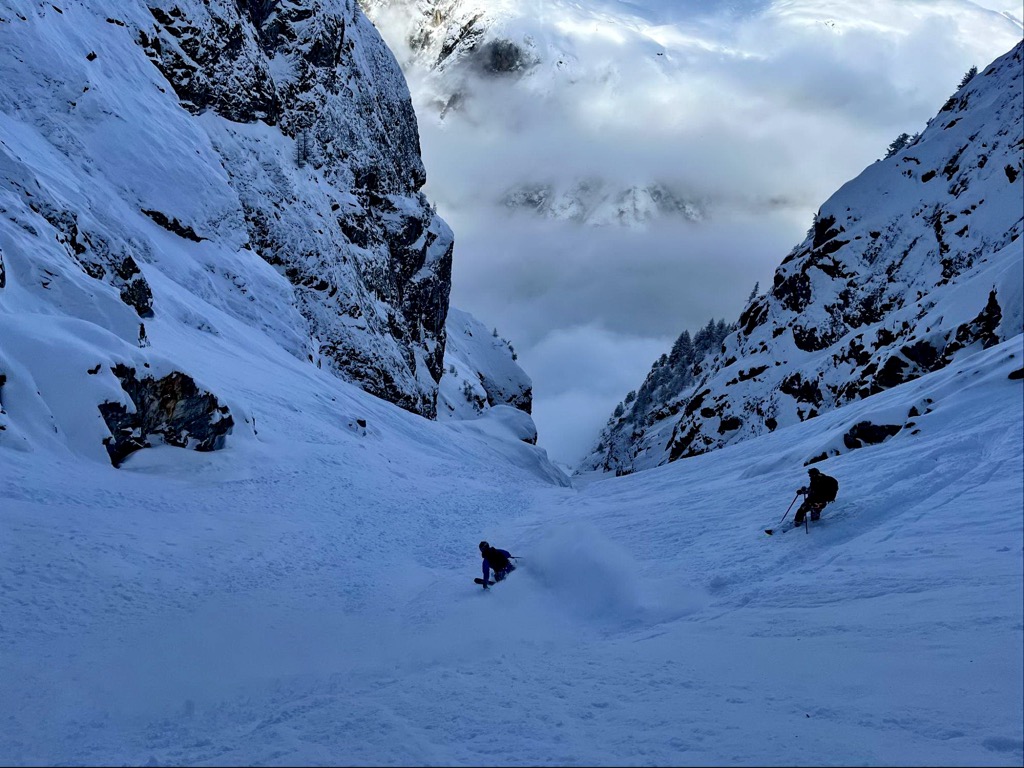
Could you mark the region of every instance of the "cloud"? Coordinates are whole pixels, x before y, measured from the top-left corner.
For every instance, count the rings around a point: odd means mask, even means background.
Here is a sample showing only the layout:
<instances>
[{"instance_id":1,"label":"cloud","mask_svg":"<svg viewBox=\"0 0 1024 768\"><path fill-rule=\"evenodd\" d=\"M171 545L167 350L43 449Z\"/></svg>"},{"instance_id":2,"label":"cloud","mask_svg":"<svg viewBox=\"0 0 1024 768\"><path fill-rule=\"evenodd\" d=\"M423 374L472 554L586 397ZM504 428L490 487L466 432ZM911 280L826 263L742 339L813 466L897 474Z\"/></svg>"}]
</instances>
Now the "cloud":
<instances>
[{"instance_id":1,"label":"cloud","mask_svg":"<svg viewBox=\"0 0 1024 768\"><path fill-rule=\"evenodd\" d=\"M755 281L767 286L776 265L802 239L814 212L838 187L880 156L896 134L922 130L973 63L981 67L1016 44L1021 30L1007 19L964 0L850 2L839 0L694 4L649 0L629 4L599 0L583 5L555 0L526 0L488 5L497 33L523 43L541 60L526 77L484 77L478 69L451 67L443 74L406 68L419 116L429 195L457 233L452 300L512 340L533 383L540 440L557 459L570 460L589 448L616 401L640 383L653 361L684 328L694 331L713 316L734 320ZM599 179L608 191L659 183L706 209L706 221L655 220L639 231L538 219L499 203L506 191L521 184L549 184L564 193L581 179ZM434 101L458 89L464 98L462 107L439 120ZM393 46L407 40L406 18L391 17L384 34ZM579 374L575 387L566 386L564 370ZM582 346L574 357L567 339ZM399 60L414 58L407 48Z\"/></svg>"},{"instance_id":2,"label":"cloud","mask_svg":"<svg viewBox=\"0 0 1024 768\"><path fill-rule=\"evenodd\" d=\"M581 460L596 441L597 431L626 392L637 387L636 371L645 371L670 343L671 339L619 333L592 325L577 325L550 330L520 355L520 363L533 374L535 391L542 389L545 395L535 401L534 420L547 437L543 444L553 458L574 464Z\"/></svg>"}]
</instances>

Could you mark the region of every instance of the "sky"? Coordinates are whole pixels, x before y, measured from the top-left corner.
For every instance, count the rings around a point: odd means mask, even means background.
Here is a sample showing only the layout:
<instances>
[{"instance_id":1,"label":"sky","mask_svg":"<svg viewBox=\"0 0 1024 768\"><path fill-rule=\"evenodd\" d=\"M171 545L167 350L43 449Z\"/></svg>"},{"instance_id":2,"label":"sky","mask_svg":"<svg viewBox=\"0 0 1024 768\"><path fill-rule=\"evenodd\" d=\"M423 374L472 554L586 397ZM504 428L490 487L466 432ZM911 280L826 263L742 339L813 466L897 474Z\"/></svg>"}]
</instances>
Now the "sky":
<instances>
[{"instance_id":1,"label":"sky","mask_svg":"<svg viewBox=\"0 0 1024 768\"><path fill-rule=\"evenodd\" d=\"M534 415L542 444L556 461L574 466L591 448L615 404L640 384L653 362L685 328L693 332L713 317L735 321L756 283L768 287L775 267L802 240L818 207L845 182L877 159L897 134L922 130L972 65L982 68L1021 39L1020 10L1013 20L997 13L1001 3L948 0L893 2L739 2L703 4L642 0L629 4L607 0L583 4L549 0L515 3L464 0L462 7L485 7L496 34L521 43L534 63L524 76L488 76L476 68L456 65L432 72L432 59L407 48L409 14L394 0L390 12L373 18L405 70L417 110L428 182L424 190L456 233L452 302L511 340L534 385ZM508 192L541 185L564 206L581 180L610 197L656 185L690 204L695 216L652 214L649 205L622 223L602 209L569 219L505 205ZM458 91L461 105L441 116L437 106Z\"/></svg>"}]
</instances>

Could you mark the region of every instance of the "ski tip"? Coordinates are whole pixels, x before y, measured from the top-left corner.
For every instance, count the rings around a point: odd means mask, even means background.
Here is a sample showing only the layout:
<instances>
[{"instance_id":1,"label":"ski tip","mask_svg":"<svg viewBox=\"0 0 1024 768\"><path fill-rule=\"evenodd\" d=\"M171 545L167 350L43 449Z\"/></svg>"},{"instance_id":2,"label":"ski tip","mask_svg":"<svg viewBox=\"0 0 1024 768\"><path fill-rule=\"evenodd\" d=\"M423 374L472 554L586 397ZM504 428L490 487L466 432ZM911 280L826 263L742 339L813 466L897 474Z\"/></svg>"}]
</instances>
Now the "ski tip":
<instances>
[{"instance_id":1,"label":"ski tip","mask_svg":"<svg viewBox=\"0 0 1024 768\"><path fill-rule=\"evenodd\" d=\"M774 531L774 529L764 529L764 532L768 535L770 536L773 535Z\"/></svg>"}]
</instances>

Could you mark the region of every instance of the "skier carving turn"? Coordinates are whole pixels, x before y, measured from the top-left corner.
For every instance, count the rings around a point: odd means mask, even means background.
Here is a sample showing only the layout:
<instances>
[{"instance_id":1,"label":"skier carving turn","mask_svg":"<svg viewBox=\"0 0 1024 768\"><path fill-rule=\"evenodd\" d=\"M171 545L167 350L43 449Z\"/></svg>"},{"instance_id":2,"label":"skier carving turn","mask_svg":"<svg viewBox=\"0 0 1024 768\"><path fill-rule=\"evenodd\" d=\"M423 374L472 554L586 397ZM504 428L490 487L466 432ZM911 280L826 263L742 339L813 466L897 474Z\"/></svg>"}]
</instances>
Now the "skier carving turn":
<instances>
[{"instance_id":1,"label":"skier carving turn","mask_svg":"<svg viewBox=\"0 0 1024 768\"><path fill-rule=\"evenodd\" d=\"M508 574L515 570L516 566L511 561L514 557L508 551L493 547L486 541L480 541L479 548L481 553L483 578L476 578L475 582L482 585L484 589L497 582L504 580ZM490 571L494 570L494 581L490 580Z\"/></svg>"},{"instance_id":2,"label":"skier carving turn","mask_svg":"<svg viewBox=\"0 0 1024 768\"><path fill-rule=\"evenodd\" d=\"M823 473L815 467L808 468L809 484L798 489L797 493L779 524L782 524L796 500L802 495L806 497L795 515L793 530L805 524L805 518L809 516L809 520L813 522L819 520L822 510L837 497L839 484L836 479ZM777 529L769 528L763 530L770 536L777 532L784 532L788 529Z\"/></svg>"}]
</instances>

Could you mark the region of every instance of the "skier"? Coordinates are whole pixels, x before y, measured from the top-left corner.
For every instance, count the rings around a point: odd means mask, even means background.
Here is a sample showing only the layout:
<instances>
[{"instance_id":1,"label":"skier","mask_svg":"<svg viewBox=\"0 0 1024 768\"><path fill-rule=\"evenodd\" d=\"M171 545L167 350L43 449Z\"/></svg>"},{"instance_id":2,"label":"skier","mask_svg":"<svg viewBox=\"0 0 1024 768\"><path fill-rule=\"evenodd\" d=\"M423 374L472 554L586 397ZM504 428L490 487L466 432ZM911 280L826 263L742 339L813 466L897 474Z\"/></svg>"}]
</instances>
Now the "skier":
<instances>
[{"instance_id":1,"label":"skier","mask_svg":"<svg viewBox=\"0 0 1024 768\"><path fill-rule=\"evenodd\" d=\"M838 481L834 478L823 473L815 467L808 468L809 485L801 488L797 491L797 495L804 495L805 499L797 511L794 520L795 527L803 526L805 517L809 513L811 522L819 520L823 507L835 500L838 490Z\"/></svg>"},{"instance_id":2,"label":"skier","mask_svg":"<svg viewBox=\"0 0 1024 768\"><path fill-rule=\"evenodd\" d=\"M486 541L480 541L479 548L483 559L482 564L483 578L475 581L482 584L483 588L487 589L490 584L504 580L508 574L515 570L515 566L511 561L512 557L508 551L493 547ZM493 568L495 581L491 582L489 577Z\"/></svg>"}]
</instances>

